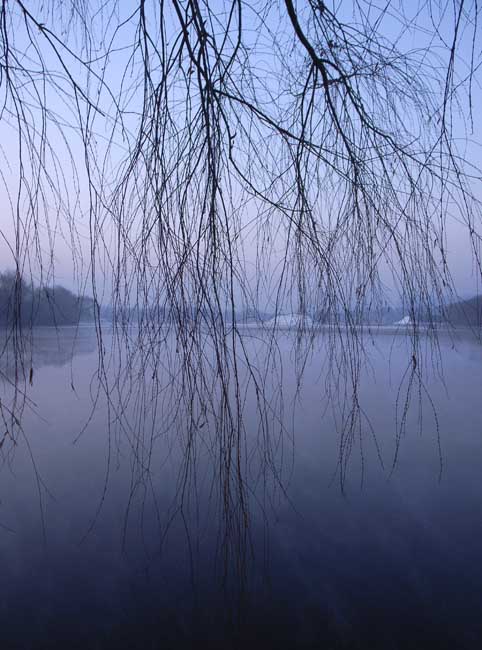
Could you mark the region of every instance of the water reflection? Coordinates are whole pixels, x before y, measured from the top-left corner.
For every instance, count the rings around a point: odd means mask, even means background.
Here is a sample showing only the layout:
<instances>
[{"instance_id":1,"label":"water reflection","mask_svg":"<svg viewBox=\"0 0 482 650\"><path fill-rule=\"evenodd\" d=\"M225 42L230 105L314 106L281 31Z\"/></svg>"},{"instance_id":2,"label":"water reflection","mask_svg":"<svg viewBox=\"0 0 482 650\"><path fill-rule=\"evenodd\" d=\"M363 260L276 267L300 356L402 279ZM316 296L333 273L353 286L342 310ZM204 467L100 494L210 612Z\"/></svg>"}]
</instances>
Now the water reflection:
<instances>
[{"instance_id":1,"label":"water reflection","mask_svg":"<svg viewBox=\"0 0 482 650\"><path fill-rule=\"evenodd\" d=\"M11 379L21 370L28 369L28 379L33 381L33 375L30 379L30 369L38 370L44 366L62 366L71 362L74 356L89 354L96 350L97 342L96 332L93 326L74 326L61 328L41 327L25 331L21 336L15 331L0 328L0 376ZM16 353L20 348L21 354Z\"/></svg>"},{"instance_id":2,"label":"water reflection","mask_svg":"<svg viewBox=\"0 0 482 650\"><path fill-rule=\"evenodd\" d=\"M360 396L377 442L367 424L349 457L344 493L336 479L339 463L338 411L331 413L320 401L323 357L314 355L300 390L286 371L283 385L284 419L269 442L259 424L255 395L246 393L244 455L229 475L219 467L219 459L228 457L207 411L194 434L172 406L172 419L161 421L147 390L119 385L118 390L132 395L128 414L114 411L114 400L92 389L98 361L94 333L86 334L81 355L69 357L72 339L66 332L56 364L39 362L60 347L56 336L45 334L28 397L38 408L24 412L25 440L17 445L14 461L0 473L0 568L2 579L0 613L3 648L183 648L205 643L209 647L299 647L374 648L439 647L475 648L482 637L482 569L478 558L482 527L480 386L482 382L481 349L467 340L443 344L445 386L433 373L424 377L437 412L439 433L427 395L409 405L394 473L390 474L397 443L394 407L406 364L407 347L401 338L377 337L360 384ZM289 340L280 339L279 347L286 369L293 360ZM439 482L439 435L443 453L443 474ZM273 381L272 398L277 399L280 387ZM75 392L69 384L73 372Z\"/></svg>"}]
</instances>

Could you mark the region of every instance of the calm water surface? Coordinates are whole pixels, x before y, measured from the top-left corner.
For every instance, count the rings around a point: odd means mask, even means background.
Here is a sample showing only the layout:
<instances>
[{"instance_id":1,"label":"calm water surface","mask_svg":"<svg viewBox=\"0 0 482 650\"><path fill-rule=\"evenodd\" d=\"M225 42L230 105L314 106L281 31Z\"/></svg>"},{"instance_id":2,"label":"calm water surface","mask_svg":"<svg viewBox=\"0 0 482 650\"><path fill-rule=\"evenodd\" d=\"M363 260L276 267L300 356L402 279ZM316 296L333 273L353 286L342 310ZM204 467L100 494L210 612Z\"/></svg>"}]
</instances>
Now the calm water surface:
<instances>
[{"instance_id":1,"label":"calm water surface","mask_svg":"<svg viewBox=\"0 0 482 650\"><path fill-rule=\"evenodd\" d=\"M72 352L73 331L39 330L35 337L33 385L26 389L32 405L24 411L23 432L14 448L3 446L0 476L0 648L78 648L184 648L202 645L214 648L481 648L482 640L482 347L465 336L441 339L443 374L426 370L425 380L436 414L425 392L415 390L394 468L397 429L395 411L399 385L411 354L404 336L377 334L369 347L370 365L362 371L360 397L367 417L349 455L344 490L340 487L338 417L324 396L323 351L313 353L296 400L291 334L279 334L280 353L284 358L284 435L276 432L268 445L247 394L243 499L234 480L227 493L217 469L209 422L199 422L197 450L186 460L186 442L161 411L153 416L150 401L129 403L134 423L142 409L148 409L153 427L147 431L129 430L100 393L95 408L97 356L94 331L81 329ZM403 389L398 408L403 410Z\"/></svg>"}]
</instances>

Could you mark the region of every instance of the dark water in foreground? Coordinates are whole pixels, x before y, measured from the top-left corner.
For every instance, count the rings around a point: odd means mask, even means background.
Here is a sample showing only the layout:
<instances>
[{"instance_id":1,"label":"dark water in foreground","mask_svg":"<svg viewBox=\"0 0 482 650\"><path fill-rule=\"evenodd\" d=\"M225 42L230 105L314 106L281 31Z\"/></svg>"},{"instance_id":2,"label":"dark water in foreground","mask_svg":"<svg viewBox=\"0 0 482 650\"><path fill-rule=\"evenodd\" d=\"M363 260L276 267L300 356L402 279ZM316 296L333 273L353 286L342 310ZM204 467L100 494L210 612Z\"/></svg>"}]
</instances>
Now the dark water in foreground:
<instances>
[{"instance_id":1,"label":"dark water in foreground","mask_svg":"<svg viewBox=\"0 0 482 650\"><path fill-rule=\"evenodd\" d=\"M409 356L404 337L377 335L370 352L371 368L362 373L361 396L380 450L383 468L368 424L362 424L362 448L356 439L348 463L344 493L337 472L339 440L329 402L323 401L323 352L315 353L306 371L294 414L289 333L280 335L281 354L285 354L285 418L293 430L267 444L257 425L255 410L247 404L245 497L239 497L236 480L228 490L219 477L209 424L199 423L197 450L187 461L182 433L154 417L153 436L126 428L118 413L108 410L102 396L80 439L76 438L88 419L96 389L97 355L92 331L82 331L72 359L69 330L58 334L46 329L39 333L33 382L27 394L35 405L24 412L24 432L13 449L3 445L0 478L0 648L146 649L195 647L228 648L481 648L482 636L482 349L463 336L457 342L441 339L445 385L431 372L425 377L439 423L424 392L412 402L394 471L396 396ZM133 401L129 405L134 415L153 404Z\"/></svg>"}]
</instances>

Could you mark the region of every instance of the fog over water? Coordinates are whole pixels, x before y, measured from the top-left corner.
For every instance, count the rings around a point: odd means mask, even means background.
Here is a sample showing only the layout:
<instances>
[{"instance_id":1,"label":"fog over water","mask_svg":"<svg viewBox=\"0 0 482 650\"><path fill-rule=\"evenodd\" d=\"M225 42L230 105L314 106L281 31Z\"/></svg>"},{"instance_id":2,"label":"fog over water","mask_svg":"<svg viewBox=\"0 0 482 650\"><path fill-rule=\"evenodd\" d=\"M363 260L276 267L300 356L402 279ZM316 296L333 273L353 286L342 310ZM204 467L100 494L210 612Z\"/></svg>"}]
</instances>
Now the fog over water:
<instances>
[{"instance_id":1,"label":"fog over water","mask_svg":"<svg viewBox=\"0 0 482 650\"><path fill-rule=\"evenodd\" d=\"M98 353L95 328L45 328L34 331L34 373L17 445L3 444L0 478L0 612L2 648L137 648L230 647L404 648L409 647L474 648L482 635L480 539L482 535L482 493L479 488L482 457L480 390L482 383L482 349L469 332L440 336L442 365L424 368L425 393L416 391L409 405L396 459L397 426L404 408L403 376L412 351L404 331L380 330L367 340L367 361L360 380L360 399L366 418L347 458L344 484L340 484L340 427L324 393L325 351L316 345L298 387L293 369L295 333L286 330L276 335L284 372L273 375L273 401L280 375L283 382L282 428L271 422L269 445L260 426L252 392L247 392L241 466L247 491L237 499L235 482L229 491L220 479L209 417L198 423L195 446L175 427L147 408L152 428L137 432L118 425L122 420L97 389ZM245 330L246 345L263 350L262 335L252 328ZM140 404L132 400L132 422Z\"/></svg>"}]
</instances>

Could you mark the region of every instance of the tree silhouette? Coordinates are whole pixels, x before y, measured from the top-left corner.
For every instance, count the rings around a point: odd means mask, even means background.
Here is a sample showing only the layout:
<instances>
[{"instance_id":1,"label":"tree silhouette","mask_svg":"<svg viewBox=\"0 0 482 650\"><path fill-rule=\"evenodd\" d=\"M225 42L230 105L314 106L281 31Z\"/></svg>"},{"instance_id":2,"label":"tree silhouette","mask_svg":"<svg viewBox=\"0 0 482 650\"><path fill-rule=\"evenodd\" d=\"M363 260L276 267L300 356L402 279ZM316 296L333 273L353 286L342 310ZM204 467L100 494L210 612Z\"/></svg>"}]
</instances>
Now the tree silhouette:
<instances>
[{"instance_id":1,"label":"tree silhouette","mask_svg":"<svg viewBox=\"0 0 482 650\"><path fill-rule=\"evenodd\" d=\"M355 0L345 2L242 0L35 1L3 0L0 5L0 124L11 145L2 144L4 191L13 226L1 230L19 279L30 275L44 287L55 280L54 258L60 249L69 251L79 291L93 294L99 349L99 383L109 399L120 427L138 437L139 473L145 477L158 424L145 425L153 415L177 427L187 453L180 486L188 484L196 445L208 446L216 460L227 528L238 526L241 538L247 519L245 402L249 393L257 404L259 430L256 439L267 469L276 477L275 451L285 430L276 326L260 329L258 348L248 343L236 313L300 313L295 343L297 372L301 373L313 345L324 348L328 365L327 397L340 411L340 477L342 485L351 448L363 429L359 385L367 333L359 326L386 301L385 285L392 284L411 319L406 392L398 441L413 387L422 393L424 359L419 327L420 315L434 322L455 290L447 257L447 223L455 219L466 229L478 277L480 273L480 202L474 187L481 177L471 153L472 110L480 63L478 2L428 0L417 4ZM106 354L105 328L100 319L100 304L113 305L112 357ZM317 333L302 325L306 314L322 314L324 329ZM435 323L429 349L437 352Z\"/></svg>"}]
</instances>

